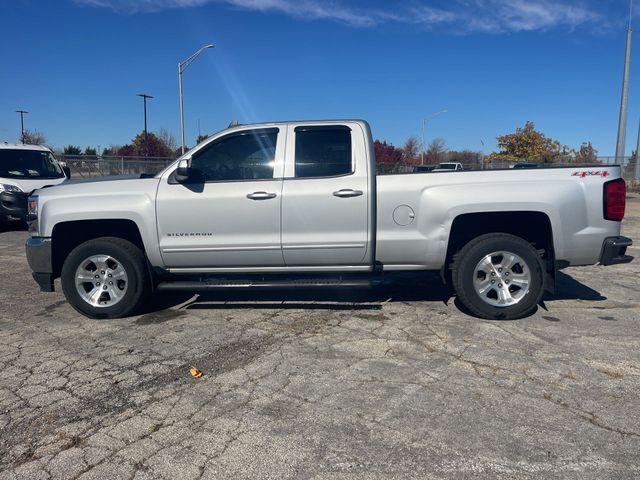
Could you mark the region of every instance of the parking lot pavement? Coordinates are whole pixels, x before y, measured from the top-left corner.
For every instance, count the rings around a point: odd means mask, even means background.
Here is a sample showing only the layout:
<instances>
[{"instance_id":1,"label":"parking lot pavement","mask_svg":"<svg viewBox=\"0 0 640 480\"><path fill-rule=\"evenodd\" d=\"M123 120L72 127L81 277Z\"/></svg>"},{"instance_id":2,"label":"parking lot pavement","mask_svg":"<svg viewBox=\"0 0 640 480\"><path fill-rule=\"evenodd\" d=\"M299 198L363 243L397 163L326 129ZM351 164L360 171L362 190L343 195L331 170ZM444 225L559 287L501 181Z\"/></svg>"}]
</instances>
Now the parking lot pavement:
<instances>
[{"instance_id":1,"label":"parking lot pavement","mask_svg":"<svg viewBox=\"0 0 640 480\"><path fill-rule=\"evenodd\" d=\"M483 321L462 314L434 277L410 277L386 292L239 293L156 299L156 311L120 321L93 321L80 316L66 304L61 293L39 294L26 265L23 245L26 231L0 233L0 478L156 478L179 479L202 478L314 478L318 479L411 478L638 478L640 474L640 292L640 264L569 269L559 275L559 293L531 318L517 321ZM632 200L623 233L640 241L640 202ZM200 379L190 376L190 366L204 372ZM640 257L640 249L634 245L631 254Z\"/></svg>"}]
</instances>

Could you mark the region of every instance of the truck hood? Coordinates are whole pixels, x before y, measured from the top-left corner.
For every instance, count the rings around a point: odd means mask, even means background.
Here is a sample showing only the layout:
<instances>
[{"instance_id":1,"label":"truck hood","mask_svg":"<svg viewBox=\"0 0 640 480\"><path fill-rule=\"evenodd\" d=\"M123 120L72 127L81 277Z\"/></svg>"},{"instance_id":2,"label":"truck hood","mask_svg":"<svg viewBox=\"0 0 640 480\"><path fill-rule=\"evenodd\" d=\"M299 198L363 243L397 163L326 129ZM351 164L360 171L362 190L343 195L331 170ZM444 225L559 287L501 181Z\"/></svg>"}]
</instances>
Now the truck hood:
<instances>
[{"instance_id":1,"label":"truck hood","mask_svg":"<svg viewBox=\"0 0 640 480\"><path fill-rule=\"evenodd\" d=\"M56 178L25 179L9 178L0 178L0 183L12 185L19 187L24 193L30 193L38 189L45 187L58 185L66 181L66 177L63 177Z\"/></svg>"},{"instance_id":2,"label":"truck hood","mask_svg":"<svg viewBox=\"0 0 640 480\"><path fill-rule=\"evenodd\" d=\"M158 179L145 174L138 175L98 177L89 179L69 180L60 185L43 188L34 193L38 194L42 199L56 197L85 197L111 195L116 195L124 193L149 192L150 184L157 185Z\"/></svg>"}]
</instances>

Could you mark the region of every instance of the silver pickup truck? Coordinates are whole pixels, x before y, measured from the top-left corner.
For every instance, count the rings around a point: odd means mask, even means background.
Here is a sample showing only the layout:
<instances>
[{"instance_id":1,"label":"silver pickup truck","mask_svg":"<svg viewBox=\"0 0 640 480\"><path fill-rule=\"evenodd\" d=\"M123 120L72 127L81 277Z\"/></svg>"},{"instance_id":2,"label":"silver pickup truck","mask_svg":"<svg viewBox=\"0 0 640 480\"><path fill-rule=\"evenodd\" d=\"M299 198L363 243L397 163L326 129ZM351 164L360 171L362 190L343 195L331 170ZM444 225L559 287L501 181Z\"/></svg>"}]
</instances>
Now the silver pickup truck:
<instances>
[{"instance_id":1,"label":"silver pickup truck","mask_svg":"<svg viewBox=\"0 0 640 480\"><path fill-rule=\"evenodd\" d=\"M354 287L379 282L388 271L439 270L443 280L451 284L461 302L472 314L489 319L519 318L533 313L545 290L553 289L556 270L569 266L624 263L633 259L624 253L632 240L619 236L625 208L625 186L619 166L609 166L377 175L372 136L366 121L305 121L235 126L215 134L154 177L80 182L38 190L28 199L31 235L26 244L28 262L42 291L53 291L55 278L60 277L65 297L78 312L93 318L124 317L136 311L153 291L256 287Z\"/></svg>"}]
</instances>

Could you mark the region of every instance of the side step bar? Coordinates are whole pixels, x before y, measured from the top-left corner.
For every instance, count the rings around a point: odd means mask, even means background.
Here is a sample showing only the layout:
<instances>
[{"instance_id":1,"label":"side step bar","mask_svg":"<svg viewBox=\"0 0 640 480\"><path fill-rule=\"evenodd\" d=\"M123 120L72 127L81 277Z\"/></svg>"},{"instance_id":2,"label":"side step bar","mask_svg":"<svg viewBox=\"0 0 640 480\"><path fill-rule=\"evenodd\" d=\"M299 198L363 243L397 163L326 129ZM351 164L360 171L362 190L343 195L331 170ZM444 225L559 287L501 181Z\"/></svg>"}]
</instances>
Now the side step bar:
<instances>
[{"instance_id":1,"label":"side step bar","mask_svg":"<svg viewBox=\"0 0 640 480\"><path fill-rule=\"evenodd\" d=\"M276 279L232 279L226 278L220 279L205 278L198 280L183 280L167 281L159 283L156 287L156 291L195 291L219 289L303 289L308 288L312 289L321 288L371 288L379 285L383 282L381 278L366 278L362 279L352 278L332 278Z\"/></svg>"}]
</instances>

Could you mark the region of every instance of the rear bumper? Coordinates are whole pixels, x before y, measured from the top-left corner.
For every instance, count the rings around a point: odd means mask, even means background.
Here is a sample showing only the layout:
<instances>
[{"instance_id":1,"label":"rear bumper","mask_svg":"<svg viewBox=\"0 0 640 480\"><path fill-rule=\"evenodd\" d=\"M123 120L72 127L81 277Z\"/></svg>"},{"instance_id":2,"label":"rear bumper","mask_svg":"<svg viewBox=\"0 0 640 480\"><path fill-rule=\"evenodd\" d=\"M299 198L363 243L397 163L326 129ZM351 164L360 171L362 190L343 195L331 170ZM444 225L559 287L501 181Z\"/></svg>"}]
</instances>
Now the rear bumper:
<instances>
[{"instance_id":1,"label":"rear bumper","mask_svg":"<svg viewBox=\"0 0 640 480\"><path fill-rule=\"evenodd\" d=\"M27 215L27 202L28 194L17 192L9 192L5 191L0 194L0 219L7 221L26 221Z\"/></svg>"},{"instance_id":2,"label":"rear bumper","mask_svg":"<svg viewBox=\"0 0 640 480\"><path fill-rule=\"evenodd\" d=\"M604 266L631 262L635 258L626 254L626 249L632 244L632 240L626 237L620 236L616 237L609 237L604 240L599 263Z\"/></svg>"},{"instance_id":3,"label":"rear bumper","mask_svg":"<svg viewBox=\"0 0 640 480\"><path fill-rule=\"evenodd\" d=\"M42 237L31 237L26 242L26 254L28 263L32 271L32 275L34 279L39 286L41 291L52 292L54 291L52 259L51 238Z\"/></svg>"}]
</instances>

